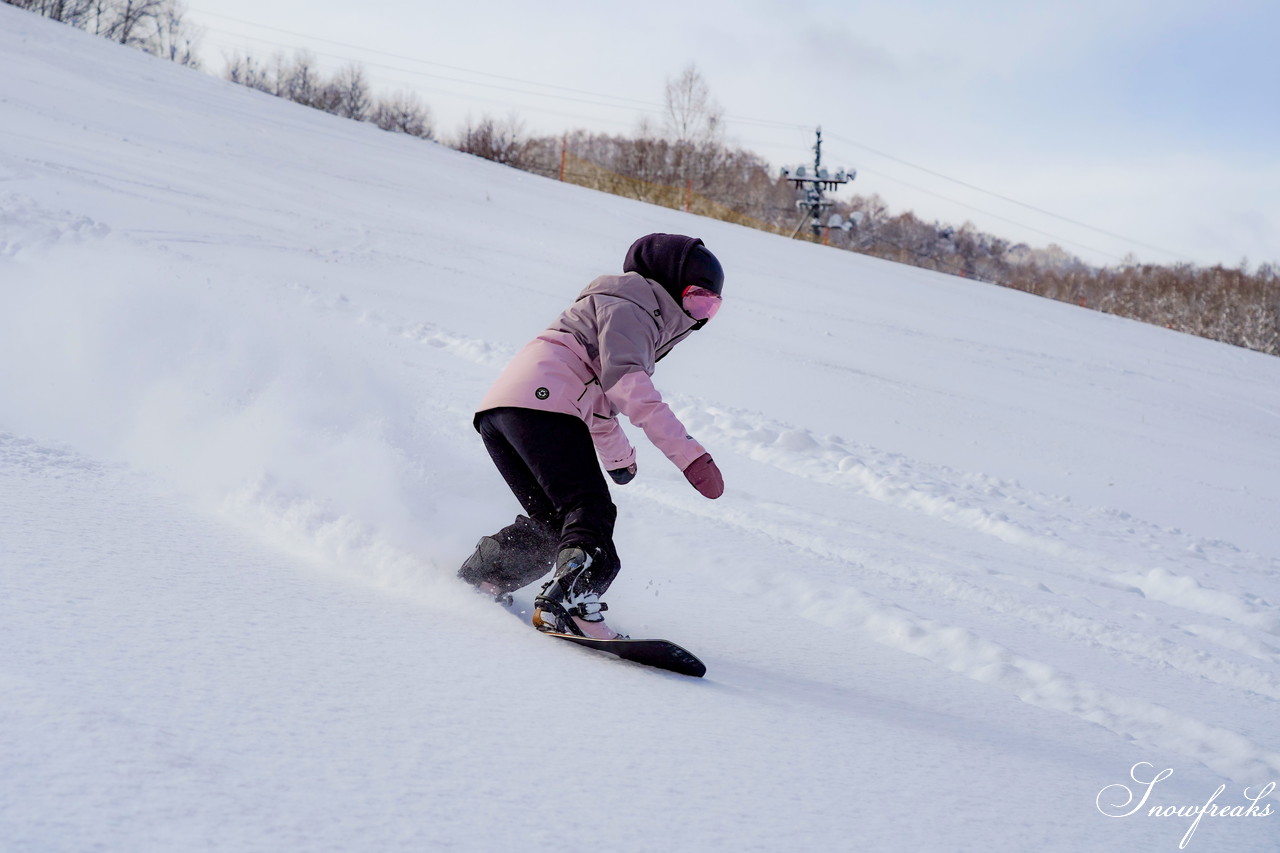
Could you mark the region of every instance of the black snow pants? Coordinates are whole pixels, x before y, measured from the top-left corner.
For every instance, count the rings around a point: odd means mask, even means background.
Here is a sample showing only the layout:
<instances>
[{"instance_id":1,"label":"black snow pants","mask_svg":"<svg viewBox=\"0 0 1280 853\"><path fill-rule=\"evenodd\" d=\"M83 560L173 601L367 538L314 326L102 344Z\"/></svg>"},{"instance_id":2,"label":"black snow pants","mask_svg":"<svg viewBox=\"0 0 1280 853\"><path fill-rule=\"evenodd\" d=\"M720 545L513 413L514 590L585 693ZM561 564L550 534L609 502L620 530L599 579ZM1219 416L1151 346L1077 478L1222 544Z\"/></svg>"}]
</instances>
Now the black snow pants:
<instances>
[{"instance_id":1,"label":"black snow pants","mask_svg":"<svg viewBox=\"0 0 1280 853\"><path fill-rule=\"evenodd\" d=\"M477 414L474 424L498 470L527 514L497 533L481 540L476 553L465 563L459 575L473 583L488 581L505 590L513 590L532 582L550 570L560 549L576 546L596 555L591 572L591 588L602 594L617 575L620 565L612 539L617 515L586 424L572 415L506 406Z\"/></svg>"}]
</instances>

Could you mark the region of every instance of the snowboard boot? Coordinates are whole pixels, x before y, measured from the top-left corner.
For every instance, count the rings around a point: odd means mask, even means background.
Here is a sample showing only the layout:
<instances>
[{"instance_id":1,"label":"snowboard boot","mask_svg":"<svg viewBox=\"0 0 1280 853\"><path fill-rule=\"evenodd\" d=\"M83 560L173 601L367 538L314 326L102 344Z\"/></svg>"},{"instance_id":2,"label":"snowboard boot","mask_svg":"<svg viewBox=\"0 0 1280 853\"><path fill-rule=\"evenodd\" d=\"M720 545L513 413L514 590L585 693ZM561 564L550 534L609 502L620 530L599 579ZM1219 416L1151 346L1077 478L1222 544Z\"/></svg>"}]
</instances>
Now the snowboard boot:
<instances>
[{"instance_id":1,"label":"snowboard boot","mask_svg":"<svg viewBox=\"0 0 1280 853\"><path fill-rule=\"evenodd\" d=\"M536 598L532 622L538 630L606 640L626 638L605 624L603 613L608 609L594 588L602 576L610 582L616 573L607 554L600 547L587 551L579 547L570 547L559 551L555 576L544 585Z\"/></svg>"},{"instance_id":2,"label":"snowboard boot","mask_svg":"<svg viewBox=\"0 0 1280 853\"><path fill-rule=\"evenodd\" d=\"M546 573L550 568L559 536L546 525L522 515L513 523L492 536L481 537L474 552L465 560L458 572L458 576L481 592L492 596L501 603L509 603L511 592L532 582Z\"/></svg>"}]
</instances>

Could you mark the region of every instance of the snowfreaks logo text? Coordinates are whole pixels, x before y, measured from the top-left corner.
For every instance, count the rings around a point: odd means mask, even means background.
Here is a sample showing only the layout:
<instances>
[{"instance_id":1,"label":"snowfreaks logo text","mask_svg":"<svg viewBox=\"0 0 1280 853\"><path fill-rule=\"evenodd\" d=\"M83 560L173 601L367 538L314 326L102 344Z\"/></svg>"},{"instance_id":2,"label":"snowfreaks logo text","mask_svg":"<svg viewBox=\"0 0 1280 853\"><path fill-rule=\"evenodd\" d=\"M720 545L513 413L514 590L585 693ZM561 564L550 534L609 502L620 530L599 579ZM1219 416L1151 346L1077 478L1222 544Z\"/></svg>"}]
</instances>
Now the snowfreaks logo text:
<instances>
[{"instance_id":1,"label":"snowfreaks logo text","mask_svg":"<svg viewBox=\"0 0 1280 853\"><path fill-rule=\"evenodd\" d=\"M1259 802L1272 795L1277 786L1273 780L1255 792L1249 788L1243 789L1243 801L1217 803L1228 787L1222 784L1201 804L1165 804L1152 796L1156 786L1174 773L1172 767L1155 773L1153 764L1140 761L1130 769L1130 778L1138 785L1135 789L1124 783L1109 785L1101 790L1096 799L1097 809L1109 817L1124 818L1143 813L1149 817L1172 818L1189 818L1191 822L1179 844L1179 849L1185 849L1205 816L1213 818L1230 817L1234 818L1269 817L1273 814L1272 804Z\"/></svg>"}]
</instances>

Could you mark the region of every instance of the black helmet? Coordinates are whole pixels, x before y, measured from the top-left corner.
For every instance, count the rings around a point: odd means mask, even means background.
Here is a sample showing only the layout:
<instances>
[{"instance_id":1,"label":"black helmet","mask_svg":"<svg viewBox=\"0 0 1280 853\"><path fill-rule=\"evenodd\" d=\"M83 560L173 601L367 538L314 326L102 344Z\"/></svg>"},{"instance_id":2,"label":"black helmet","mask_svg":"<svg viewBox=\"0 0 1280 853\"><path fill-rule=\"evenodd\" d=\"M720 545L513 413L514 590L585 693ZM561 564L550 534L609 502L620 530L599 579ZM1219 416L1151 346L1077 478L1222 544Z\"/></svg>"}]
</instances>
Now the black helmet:
<instances>
[{"instance_id":1,"label":"black helmet","mask_svg":"<svg viewBox=\"0 0 1280 853\"><path fill-rule=\"evenodd\" d=\"M624 272L636 272L657 282L680 304L684 290L690 286L699 286L718 294L722 293L724 274L718 259L706 248L701 239L678 235L655 233L636 240L629 249L624 260Z\"/></svg>"}]
</instances>

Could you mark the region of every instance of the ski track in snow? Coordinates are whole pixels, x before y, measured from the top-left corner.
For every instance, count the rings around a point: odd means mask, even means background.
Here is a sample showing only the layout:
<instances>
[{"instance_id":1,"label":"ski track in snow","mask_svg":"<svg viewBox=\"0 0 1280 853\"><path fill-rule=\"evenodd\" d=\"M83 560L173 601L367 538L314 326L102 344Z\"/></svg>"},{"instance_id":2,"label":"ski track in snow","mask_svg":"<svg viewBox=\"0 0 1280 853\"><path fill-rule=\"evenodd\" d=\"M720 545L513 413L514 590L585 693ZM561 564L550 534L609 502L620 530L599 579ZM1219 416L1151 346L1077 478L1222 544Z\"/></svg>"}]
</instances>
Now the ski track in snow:
<instances>
[{"instance_id":1,"label":"ski track in snow","mask_svg":"<svg viewBox=\"0 0 1280 853\"><path fill-rule=\"evenodd\" d=\"M879 576L907 589L973 605L992 620L1018 623L1074 647L1102 648L1135 667L1173 669L1193 683L1208 682L1232 695L1231 701L1255 701L1280 711L1280 606L1254 595L1204 587L1193 575L1196 561L1243 574L1276 570L1275 566L1226 542L1198 540L1181 531L1142 521L1119 509L1086 507L978 473L961 472L772 420L757 412L724 408L704 399L675 395L668 400L692 433L719 455L728 452L771 467L805 483L969 530L992 541L1016 569L981 573L950 555L919 549L911 564L876 554L865 532L838 515L804 512L788 506L753 503L754 510L710 508L680 492L637 484L632 492L711 522L736 527L742 535L765 537L863 575ZM1280 756L1240 735L1135 696L1110 691L981 636L982 628L947 624L914 613L904 597L886 600L850 584L823 585L786 571L757 575L734 591L746 597L783 605L799 617L832 630L856 629L878 642L1006 691L1030 704L1072 715L1153 747L1180 752L1229 777L1246 783L1280 774ZM457 333L426 321L391 322L352 303L346 296L326 297L306 286L292 288L315 310L338 313L377 334L400 338L497 371L517 349ZM1089 590L1064 592L1084 578L1100 597L1131 597L1143 630L1120 624L1089 600ZM311 521L328 554L350 560L350 546L336 544L333 534L350 520ZM298 529L299 507L291 505L272 515ZM1048 593L1045 604L1028 605L1024 589L1031 584ZM1107 554L1133 553L1132 561L1118 562ZM1106 544L1096 550L1080 546L1092 539ZM1203 641L1197 648L1183 642L1189 635Z\"/></svg>"},{"instance_id":2,"label":"ski track in snow","mask_svg":"<svg viewBox=\"0 0 1280 853\"><path fill-rule=\"evenodd\" d=\"M88 217L63 210L55 210L42 205L28 196L14 193L0 194L0 257L12 257L25 250L39 248L46 249L55 245L103 238L112 232L109 227ZM16 173L7 179L17 178Z\"/></svg>"},{"instance_id":3,"label":"ski track in snow","mask_svg":"<svg viewBox=\"0 0 1280 853\"><path fill-rule=\"evenodd\" d=\"M402 338L447 352L462 359L487 367L500 368L515 354L514 348L495 345L483 340L450 332L429 321L417 321L409 324L397 323L384 319L375 312L357 307L344 295L327 297L308 285L296 283L290 286L300 297L304 303L322 311L332 311L348 316L357 323L393 337Z\"/></svg>"}]
</instances>

